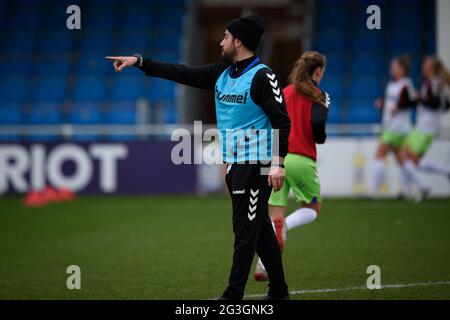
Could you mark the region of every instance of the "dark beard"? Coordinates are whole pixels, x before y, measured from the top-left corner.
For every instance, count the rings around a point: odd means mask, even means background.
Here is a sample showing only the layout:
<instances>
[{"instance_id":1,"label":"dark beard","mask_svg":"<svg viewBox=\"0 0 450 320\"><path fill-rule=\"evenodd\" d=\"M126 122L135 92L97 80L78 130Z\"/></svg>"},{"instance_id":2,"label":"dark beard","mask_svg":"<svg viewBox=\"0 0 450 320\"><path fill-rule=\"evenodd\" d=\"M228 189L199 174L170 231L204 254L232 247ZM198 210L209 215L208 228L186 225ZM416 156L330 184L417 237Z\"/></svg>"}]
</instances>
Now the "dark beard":
<instances>
[{"instance_id":1,"label":"dark beard","mask_svg":"<svg viewBox=\"0 0 450 320\"><path fill-rule=\"evenodd\" d=\"M222 62L226 63L227 64L233 64L234 62L235 50L232 50L234 51L228 53L224 52L222 52Z\"/></svg>"}]
</instances>

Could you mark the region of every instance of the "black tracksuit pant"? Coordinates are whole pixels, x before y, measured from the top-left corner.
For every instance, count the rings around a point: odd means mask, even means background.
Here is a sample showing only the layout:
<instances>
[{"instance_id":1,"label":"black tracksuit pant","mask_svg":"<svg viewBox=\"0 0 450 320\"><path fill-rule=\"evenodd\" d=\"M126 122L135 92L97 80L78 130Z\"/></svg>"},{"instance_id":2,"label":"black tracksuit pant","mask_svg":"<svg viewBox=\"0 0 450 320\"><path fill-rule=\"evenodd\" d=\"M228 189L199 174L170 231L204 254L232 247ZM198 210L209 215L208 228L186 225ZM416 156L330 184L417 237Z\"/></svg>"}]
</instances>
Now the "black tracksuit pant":
<instances>
[{"instance_id":1,"label":"black tracksuit pant","mask_svg":"<svg viewBox=\"0 0 450 320\"><path fill-rule=\"evenodd\" d=\"M271 190L267 182L268 176L261 174L262 164L232 164L227 166L226 182L232 199L233 216L234 248L233 263L229 279L229 284L222 296L229 299L242 299L245 287L252 265L255 252L259 255L268 273L269 281L269 290L268 294L274 297L281 297L288 294L287 287L285 280L280 249L268 213L268 200Z\"/></svg>"}]
</instances>

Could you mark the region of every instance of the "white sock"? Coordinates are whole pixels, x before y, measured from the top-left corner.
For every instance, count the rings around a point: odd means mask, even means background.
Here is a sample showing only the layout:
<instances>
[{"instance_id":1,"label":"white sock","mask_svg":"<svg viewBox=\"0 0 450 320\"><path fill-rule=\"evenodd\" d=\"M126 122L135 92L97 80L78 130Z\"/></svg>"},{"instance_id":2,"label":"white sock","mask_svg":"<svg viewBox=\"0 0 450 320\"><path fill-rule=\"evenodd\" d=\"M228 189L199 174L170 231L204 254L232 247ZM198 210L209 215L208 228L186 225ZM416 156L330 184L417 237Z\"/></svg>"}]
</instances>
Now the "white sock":
<instances>
[{"instance_id":1,"label":"white sock","mask_svg":"<svg viewBox=\"0 0 450 320\"><path fill-rule=\"evenodd\" d=\"M380 190L381 186L384 182L386 177L386 173L385 164L384 160L376 159L374 163L373 170L374 177L373 182L373 194L377 194Z\"/></svg>"},{"instance_id":2,"label":"white sock","mask_svg":"<svg viewBox=\"0 0 450 320\"><path fill-rule=\"evenodd\" d=\"M427 188L422 178L419 173L417 166L410 160L406 160L404 163L404 167L410 177L415 184L422 190Z\"/></svg>"},{"instance_id":3,"label":"white sock","mask_svg":"<svg viewBox=\"0 0 450 320\"><path fill-rule=\"evenodd\" d=\"M317 212L314 210L310 208L300 208L289 215L286 219L287 230L290 230L299 226L311 223L316 220L317 216Z\"/></svg>"},{"instance_id":4,"label":"white sock","mask_svg":"<svg viewBox=\"0 0 450 320\"><path fill-rule=\"evenodd\" d=\"M258 259L255 272L266 272L265 266L263 264L261 258L258 258Z\"/></svg>"},{"instance_id":5,"label":"white sock","mask_svg":"<svg viewBox=\"0 0 450 320\"><path fill-rule=\"evenodd\" d=\"M401 171L401 178L402 184L403 194L407 197L411 196L412 192L411 187L411 179L405 167L403 166L402 165L400 169Z\"/></svg>"},{"instance_id":6,"label":"white sock","mask_svg":"<svg viewBox=\"0 0 450 320\"><path fill-rule=\"evenodd\" d=\"M437 162L430 160L421 159L419 163L419 168L424 171L432 173L440 174L445 175L450 175L450 166Z\"/></svg>"}]
</instances>

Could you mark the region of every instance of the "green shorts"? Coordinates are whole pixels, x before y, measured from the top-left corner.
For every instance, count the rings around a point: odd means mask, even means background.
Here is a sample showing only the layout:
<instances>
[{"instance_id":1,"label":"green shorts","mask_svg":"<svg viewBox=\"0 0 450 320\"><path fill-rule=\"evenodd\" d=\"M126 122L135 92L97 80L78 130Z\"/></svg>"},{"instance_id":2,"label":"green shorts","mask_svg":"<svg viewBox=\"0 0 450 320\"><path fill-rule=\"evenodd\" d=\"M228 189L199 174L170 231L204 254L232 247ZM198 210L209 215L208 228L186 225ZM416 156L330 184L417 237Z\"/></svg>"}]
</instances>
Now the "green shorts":
<instances>
[{"instance_id":1,"label":"green shorts","mask_svg":"<svg viewBox=\"0 0 450 320\"><path fill-rule=\"evenodd\" d=\"M269 201L269 205L278 206L288 206L288 197L290 189L292 188L297 202L304 202L308 204L319 202L321 201L320 194L320 184L317 172L316 162L309 158L301 155L289 153L285 159L285 169L286 177L282 188L277 192L272 191Z\"/></svg>"},{"instance_id":2,"label":"green shorts","mask_svg":"<svg viewBox=\"0 0 450 320\"><path fill-rule=\"evenodd\" d=\"M405 141L406 137L406 134L399 133L391 130L383 130L382 134L381 135L381 142L390 146L397 149L401 147Z\"/></svg>"},{"instance_id":3,"label":"green shorts","mask_svg":"<svg viewBox=\"0 0 450 320\"><path fill-rule=\"evenodd\" d=\"M422 155L427 151L433 140L434 136L435 135L431 134L423 133L416 128L411 131L411 132L407 137L405 143L405 144L414 154L418 155Z\"/></svg>"}]
</instances>

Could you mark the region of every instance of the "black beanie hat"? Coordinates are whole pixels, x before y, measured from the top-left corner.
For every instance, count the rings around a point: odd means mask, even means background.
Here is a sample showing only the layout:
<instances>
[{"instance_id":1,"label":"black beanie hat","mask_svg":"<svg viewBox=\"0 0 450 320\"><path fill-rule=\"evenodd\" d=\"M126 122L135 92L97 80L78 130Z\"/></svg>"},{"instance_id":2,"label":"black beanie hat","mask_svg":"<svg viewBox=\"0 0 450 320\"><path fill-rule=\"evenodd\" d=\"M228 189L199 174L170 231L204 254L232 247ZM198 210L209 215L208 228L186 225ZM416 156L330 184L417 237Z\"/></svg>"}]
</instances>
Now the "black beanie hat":
<instances>
[{"instance_id":1,"label":"black beanie hat","mask_svg":"<svg viewBox=\"0 0 450 320\"><path fill-rule=\"evenodd\" d=\"M264 21L259 16L255 15L250 15L245 17L244 17L233 20L227 25L226 29L235 37L242 41L242 42L248 49L252 51L256 51L262 35L265 31Z\"/></svg>"}]
</instances>

